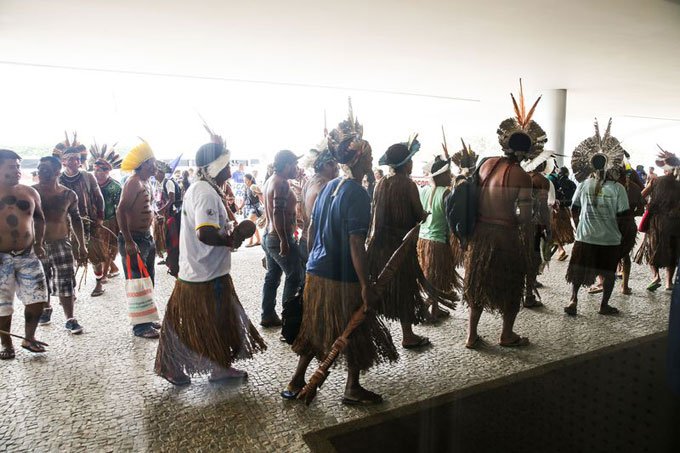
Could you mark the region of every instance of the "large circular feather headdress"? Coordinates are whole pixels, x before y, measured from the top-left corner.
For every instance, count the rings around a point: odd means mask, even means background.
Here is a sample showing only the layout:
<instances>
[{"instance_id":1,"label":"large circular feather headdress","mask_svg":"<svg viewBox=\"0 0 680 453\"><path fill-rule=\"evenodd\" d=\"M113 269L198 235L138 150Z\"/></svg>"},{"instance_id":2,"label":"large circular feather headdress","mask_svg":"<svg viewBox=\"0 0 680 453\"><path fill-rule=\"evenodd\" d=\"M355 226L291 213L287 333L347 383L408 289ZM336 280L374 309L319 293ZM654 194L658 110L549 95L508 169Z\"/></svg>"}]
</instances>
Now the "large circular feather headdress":
<instances>
[{"instance_id":1,"label":"large circular feather headdress","mask_svg":"<svg viewBox=\"0 0 680 453\"><path fill-rule=\"evenodd\" d=\"M349 109L347 119L339 123L337 127L329 132L327 136L327 146L334 159L342 165L343 171L348 174L348 168L354 165L365 151L370 149L370 145L362 139L363 135L363 127L354 116L351 97L347 100Z\"/></svg>"},{"instance_id":2,"label":"large circular feather headdress","mask_svg":"<svg viewBox=\"0 0 680 453\"><path fill-rule=\"evenodd\" d=\"M592 162L598 159L606 161L604 171L618 170L622 170L624 166L624 161L625 151L617 138L611 136L611 128L612 120L610 117L604 136L601 136L597 119L596 118L594 123L595 131L595 135L584 140L575 148L572 157L572 169L575 179L580 183L598 170Z\"/></svg>"},{"instance_id":3,"label":"large circular feather headdress","mask_svg":"<svg viewBox=\"0 0 680 453\"><path fill-rule=\"evenodd\" d=\"M511 97L515 113L515 117L509 118L501 122L497 130L500 145L506 154L511 154L516 152L509 147L510 138L517 133L528 135L531 145L529 150L523 157L523 159L533 159L541 153L547 141L547 137L546 133L532 118L541 96L539 96L527 113L524 98L522 81L520 78L520 83L519 104L511 92Z\"/></svg>"},{"instance_id":4,"label":"large circular feather headdress","mask_svg":"<svg viewBox=\"0 0 680 453\"><path fill-rule=\"evenodd\" d=\"M97 166L101 166L108 169L108 170L119 169L123 159L115 150L116 143L110 147L107 147L107 144L103 144L100 148L95 142L89 149L90 154L89 167L90 171L94 169Z\"/></svg>"},{"instance_id":5,"label":"large circular feather headdress","mask_svg":"<svg viewBox=\"0 0 680 453\"><path fill-rule=\"evenodd\" d=\"M475 171L479 157L472 149L470 145L465 143L461 137L462 149L453 154L451 159L454 164L460 169L461 174L470 175Z\"/></svg>"}]
</instances>

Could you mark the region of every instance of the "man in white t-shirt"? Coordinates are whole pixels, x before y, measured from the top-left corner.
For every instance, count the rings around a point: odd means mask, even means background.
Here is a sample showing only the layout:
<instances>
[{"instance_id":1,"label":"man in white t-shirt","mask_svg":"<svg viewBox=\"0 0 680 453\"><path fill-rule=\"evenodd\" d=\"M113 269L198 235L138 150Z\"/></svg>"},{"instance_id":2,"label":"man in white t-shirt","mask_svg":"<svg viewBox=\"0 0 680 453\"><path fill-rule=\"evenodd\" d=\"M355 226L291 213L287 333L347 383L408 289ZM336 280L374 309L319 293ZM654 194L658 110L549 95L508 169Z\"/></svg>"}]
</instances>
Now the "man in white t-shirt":
<instances>
[{"instance_id":1,"label":"man in white t-shirt","mask_svg":"<svg viewBox=\"0 0 680 453\"><path fill-rule=\"evenodd\" d=\"M628 197L624 186L617 182L618 175L602 170L600 174L589 177L578 185L572 201L572 211L576 228L575 242L565 279L572 284L572 295L569 305L564 308L565 313L573 316L577 314L578 293L579 287L592 285L599 274L603 276L603 290L599 314L608 315L619 313L617 309L608 304L615 284L615 274L620 255L621 233L618 226L617 216L625 215L629 208ZM601 164L603 169L607 160L599 161L596 155L593 159L593 165L596 169Z\"/></svg>"},{"instance_id":2,"label":"man in white t-shirt","mask_svg":"<svg viewBox=\"0 0 680 453\"><path fill-rule=\"evenodd\" d=\"M218 136L212 135L213 142L202 146L196 154L197 178L184 195L179 243L179 274L167 306L158 348L155 367L156 373L175 385L185 385L191 382L189 376L211 372L210 382L247 378L247 373L231 367L235 360L250 358L253 353L266 349L266 345L248 318L238 298L230 275L231 261L231 249L253 234L255 227L251 221L245 221L234 228L227 215L223 193L220 188L230 176L229 153Z\"/></svg>"}]
</instances>

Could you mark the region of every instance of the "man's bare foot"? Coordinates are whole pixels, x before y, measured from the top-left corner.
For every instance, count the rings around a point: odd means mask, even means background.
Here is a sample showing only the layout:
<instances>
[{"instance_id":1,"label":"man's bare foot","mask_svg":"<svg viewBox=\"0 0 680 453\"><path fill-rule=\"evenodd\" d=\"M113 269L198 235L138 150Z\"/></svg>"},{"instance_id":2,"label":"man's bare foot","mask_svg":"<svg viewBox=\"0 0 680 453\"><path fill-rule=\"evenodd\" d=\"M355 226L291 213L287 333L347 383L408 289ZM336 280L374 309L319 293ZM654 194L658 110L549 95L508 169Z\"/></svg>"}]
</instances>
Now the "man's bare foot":
<instances>
[{"instance_id":1,"label":"man's bare foot","mask_svg":"<svg viewBox=\"0 0 680 453\"><path fill-rule=\"evenodd\" d=\"M350 389L346 389L342 399L342 403L348 405L371 405L378 404L383 402L382 396L378 394L365 389L361 385Z\"/></svg>"},{"instance_id":2,"label":"man's bare foot","mask_svg":"<svg viewBox=\"0 0 680 453\"><path fill-rule=\"evenodd\" d=\"M631 295L633 292L631 288L629 287L623 287L622 290L622 294L625 295Z\"/></svg>"},{"instance_id":3,"label":"man's bare foot","mask_svg":"<svg viewBox=\"0 0 680 453\"><path fill-rule=\"evenodd\" d=\"M96 281L96 285L91 294L91 297L96 297L101 296L104 292L104 290L102 286L102 281L101 279Z\"/></svg>"},{"instance_id":4,"label":"man's bare foot","mask_svg":"<svg viewBox=\"0 0 680 453\"><path fill-rule=\"evenodd\" d=\"M0 350L0 360L7 360L14 359L15 357L15 351L12 345L8 346L3 346Z\"/></svg>"},{"instance_id":5,"label":"man's bare foot","mask_svg":"<svg viewBox=\"0 0 680 453\"><path fill-rule=\"evenodd\" d=\"M429 338L413 334L405 338L402 342L402 346L406 349L412 349L419 348L427 346L431 344Z\"/></svg>"},{"instance_id":6,"label":"man's bare foot","mask_svg":"<svg viewBox=\"0 0 680 453\"><path fill-rule=\"evenodd\" d=\"M507 337L501 336L499 343L500 346L507 347L521 347L526 346L530 344L528 337L523 337L513 332L511 336Z\"/></svg>"},{"instance_id":7,"label":"man's bare foot","mask_svg":"<svg viewBox=\"0 0 680 453\"><path fill-rule=\"evenodd\" d=\"M572 316L576 316L577 312L577 302L571 301L570 304L565 307L564 308L564 312L569 315Z\"/></svg>"},{"instance_id":8,"label":"man's bare foot","mask_svg":"<svg viewBox=\"0 0 680 453\"><path fill-rule=\"evenodd\" d=\"M220 367L214 369L209 378L209 382L218 382L228 380L247 379L248 375L246 371L239 370L235 368L231 367L225 369Z\"/></svg>"},{"instance_id":9,"label":"man's bare foot","mask_svg":"<svg viewBox=\"0 0 680 453\"><path fill-rule=\"evenodd\" d=\"M165 379L172 384L176 386L182 386L191 384L191 379L185 373L181 372L170 373L166 374L161 374L160 376Z\"/></svg>"},{"instance_id":10,"label":"man's bare foot","mask_svg":"<svg viewBox=\"0 0 680 453\"><path fill-rule=\"evenodd\" d=\"M465 346L468 349L476 349L479 345L481 341L481 337L478 335L473 336L475 337L468 337Z\"/></svg>"},{"instance_id":11,"label":"man's bare foot","mask_svg":"<svg viewBox=\"0 0 680 453\"><path fill-rule=\"evenodd\" d=\"M33 353L42 353L46 352L45 348L41 345L37 343L33 343L25 340L21 342L21 347Z\"/></svg>"}]
</instances>

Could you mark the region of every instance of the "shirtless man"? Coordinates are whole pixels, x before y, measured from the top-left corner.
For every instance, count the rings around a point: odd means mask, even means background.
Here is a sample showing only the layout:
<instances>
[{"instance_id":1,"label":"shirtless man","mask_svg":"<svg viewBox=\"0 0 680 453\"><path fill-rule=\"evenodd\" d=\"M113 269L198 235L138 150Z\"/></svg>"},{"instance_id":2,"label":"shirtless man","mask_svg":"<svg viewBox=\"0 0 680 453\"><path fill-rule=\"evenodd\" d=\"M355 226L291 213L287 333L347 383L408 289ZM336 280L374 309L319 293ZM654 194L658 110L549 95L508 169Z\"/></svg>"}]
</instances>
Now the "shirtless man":
<instances>
[{"instance_id":1,"label":"shirtless man","mask_svg":"<svg viewBox=\"0 0 680 453\"><path fill-rule=\"evenodd\" d=\"M302 234L300 240L300 248L303 266L306 264L311 244L308 244L308 232L310 225L310 221L314 205L317 198L320 193L329 181L338 177L339 171L337 163L327 149L319 153L313 164L314 170L314 174L305 184L302 189L303 211L303 225Z\"/></svg>"},{"instance_id":2,"label":"shirtless man","mask_svg":"<svg viewBox=\"0 0 680 453\"><path fill-rule=\"evenodd\" d=\"M266 256L267 272L264 279L261 320L260 325L264 327L274 327L281 326L281 321L275 310L277 290L283 273L286 275L283 293L283 303L295 296L302 283L303 272L299 247L294 238L296 227L296 198L287 181L294 178L298 175L297 158L291 151L283 150L276 154L274 160L274 173L266 182L264 188L264 205L266 217L269 221L263 240L263 247Z\"/></svg>"},{"instance_id":3,"label":"shirtless man","mask_svg":"<svg viewBox=\"0 0 680 453\"><path fill-rule=\"evenodd\" d=\"M18 183L21 177L20 156L10 150L1 149L0 154L0 330L10 333L13 310L13 301L15 296L25 304L25 338L35 341L35 333L40 315L47 300L46 282L40 258L44 258L43 237L45 229L44 218L38 193L32 188ZM5 334L0 334L1 347L0 352L0 360L14 359L15 355L11 337ZM35 353L46 351L40 345L24 340L21 347Z\"/></svg>"},{"instance_id":4,"label":"shirtless man","mask_svg":"<svg viewBox=\"0 0 680 453\"><path fill-rule=\"evenodd\" d=\"M75 192L59 184L59 176L61 172L61 164L58 158L51 156L40 158L38 167L39 183L33 186L39 193L44 212L46 228L44 239L46 255L42 262L49 288L49 295L58 297L63 309L66 321L65 328L72 334L82 334L83 328L74 317L75 283L74 254L70 240L70 227L72 226L78 245L77 249L79 254L78 259L79 264L85 264L87 260L87 251L82 222L78 207L78 198ZM49 324L52 312L52 308L48 297L48 304L44 309L40 319L40 325Z\"/></svg>"},{"instance_id":5,"label":"shirtless man","mask_svg":"<svg viewBox=\"0 0 680 453\"><path fill-rule=\"evenodd\" d=\"M123 188L117 212L117 218L120 231L118 242L126 279L135 278L141 278L141 273L138 267L135 257L139 254L153 282L154 279L155 251L155 244L151 232L153 217L151 207L152 197L148 183L150 178L156 173L155 159L148 144L142 143L129 152L125 157L121 166L122 170L133 169L135 173L127 179ZM159 334L152 323L140 323L133 326L133 332L135 336L146 338L158 338ZM128 255L131 259L131 268L129 271L125 263Z\"/></svg>"},{"instance_id":6,"label":"shirtless man","mask_svg":"<svg viewBox=\"0 0 680 453\"><path fill-rule=\"evenodd\" d=\"M483 309L502 313L503 326L499 342L500 346L524 346L530 342L513 331L514 323L519 310L525 288L530 248L525 242L534 239L531 228L532 206L532 184L530 176L520 167L518 155L528 152L532 144L529 135L517 132L510 137L505 156L487 159L480 167L478 213L477 223L469 244L467 253L464 290L464 298L470 309L467 348L475 348L479 340L477 328Z\"/></svg>"}]
</instances>

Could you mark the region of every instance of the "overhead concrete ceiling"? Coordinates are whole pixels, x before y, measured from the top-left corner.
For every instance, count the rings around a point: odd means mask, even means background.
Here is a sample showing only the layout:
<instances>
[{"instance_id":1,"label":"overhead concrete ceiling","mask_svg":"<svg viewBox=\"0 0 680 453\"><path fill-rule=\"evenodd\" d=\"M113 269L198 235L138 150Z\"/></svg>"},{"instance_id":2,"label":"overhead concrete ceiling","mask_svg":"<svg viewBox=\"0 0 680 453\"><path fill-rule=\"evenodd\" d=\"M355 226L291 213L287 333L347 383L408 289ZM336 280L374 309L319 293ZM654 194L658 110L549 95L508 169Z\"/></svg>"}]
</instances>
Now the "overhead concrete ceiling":
<instances>
[{"instance_id":1,"label":"overhead concrete ceiling","mask_svg":"<svg viewBox=\"0 0 680 453\"><path fill-rule=\"evenodd\" d=\"M0 63L0 73L16 65L57 66L288 84L347 88L507 103L507 93L515 89L521 75L535 93L559 87L569 90L569 115L591 117L596 113L635 117L639 116L680 120L680 4L676 1L652 0L563 0L389 1L239 1L119 0L113 3L78 0L0 0Z\"/></svg>"}]
</instances>

